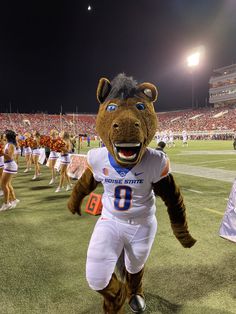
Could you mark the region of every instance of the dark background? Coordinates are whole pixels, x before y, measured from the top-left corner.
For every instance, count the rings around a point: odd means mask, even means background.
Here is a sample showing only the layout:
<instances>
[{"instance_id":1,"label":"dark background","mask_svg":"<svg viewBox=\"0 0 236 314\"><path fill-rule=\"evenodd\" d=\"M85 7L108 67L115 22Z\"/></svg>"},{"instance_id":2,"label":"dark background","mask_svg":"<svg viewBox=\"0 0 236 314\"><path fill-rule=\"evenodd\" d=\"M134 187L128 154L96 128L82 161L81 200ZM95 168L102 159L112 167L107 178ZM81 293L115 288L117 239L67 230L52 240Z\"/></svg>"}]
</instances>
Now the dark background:
<instances>
[{"instance_id":1,"label":"dark background","mask_svg":"<svg viewBox=\"0 0 236 314\"><path fill-rule=\"evenodd\" d=\"M99 78L103 76L112 79L117 73L124 72L141 82L148 81L156 84L159 90L159 99L155 106L157 111L172 110L191 107L191 74L186 65L186 55L200 45L205 47L205 55L194 74L195 84L195 105L205 106L208 98L208 82L214 68L236 63L236 0L200 0L196 1L184 0L138 0L56 1L44 0L20 1L0 1L0 112L33 112L42 111L51 113L66 112L97 112L96 89ZM87 10L88 5L92 5L92 11Z\"/></svg>"}]
</instances>

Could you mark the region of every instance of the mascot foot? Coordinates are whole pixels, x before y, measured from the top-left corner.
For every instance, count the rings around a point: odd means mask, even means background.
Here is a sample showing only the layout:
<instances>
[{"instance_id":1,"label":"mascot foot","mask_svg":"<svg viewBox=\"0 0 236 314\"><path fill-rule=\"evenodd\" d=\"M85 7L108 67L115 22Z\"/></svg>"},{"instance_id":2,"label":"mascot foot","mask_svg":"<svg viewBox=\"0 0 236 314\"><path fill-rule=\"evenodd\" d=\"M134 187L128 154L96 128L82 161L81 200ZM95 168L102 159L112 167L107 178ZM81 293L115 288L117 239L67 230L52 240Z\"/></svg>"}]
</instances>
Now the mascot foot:
<instances>
[{"instance_id":1,"label":"mascot foot","mask_svg":"<svg viewBox=\"0 0 236 314\"><path fill-rule=\"evenodd\" d=\"M144 298L142 296L138 295L132 295L131 299L130 297L129 305L133 313L142 313L144 312L146 308L146 304Z\"/></svg>"}]
</instances>

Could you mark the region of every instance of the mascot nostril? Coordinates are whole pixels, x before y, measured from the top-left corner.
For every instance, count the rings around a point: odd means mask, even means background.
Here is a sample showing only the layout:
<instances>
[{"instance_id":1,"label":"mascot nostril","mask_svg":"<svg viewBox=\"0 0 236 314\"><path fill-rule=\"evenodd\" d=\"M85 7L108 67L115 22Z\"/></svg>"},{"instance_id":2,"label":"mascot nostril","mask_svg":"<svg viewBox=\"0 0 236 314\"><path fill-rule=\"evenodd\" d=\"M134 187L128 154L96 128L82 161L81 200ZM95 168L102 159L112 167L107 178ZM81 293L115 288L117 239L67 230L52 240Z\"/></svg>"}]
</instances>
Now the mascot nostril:
<instances>
[{"instance_id":1,"label":"mascot nostril","mask_svg":"<svg viewBox=\"0 0 236 314\"><path fill-rule=\"evenodd\" d=\"M134 79L123 74L119 74L112 82L105 78L100 79L97 90L97 99L100 104L96 122L96 130L106 147L91 149L87 155L88 166L74 187L67 206L73 214L77 213L81 216L81 208L82 200L97 187L98 183L102 183L104 189L102 201L103 205L101 218L97 222L90 241L87 255L86 270L86 276L89 286L101 294L104 299L103 308L105 313L124 313L124 305L127 298L131 310L136 313L144 313L146 306L142 283L144 272L144 267L151 249L157 229L155 196L159 196L166 205L173 233L183 247L188 248L192 247L196 241L189 233L184 202L180 191L170 171L169 159L162 151L151 149L148 145L154 137L157 127L157 119L153 104L157 97L157 89L153 84L149 83L138 84ZM121 276L121 281L116 275L115 270L116 266Z\"/></svg>"},{"instance_id":2,"label":"mascot nostril","mask_svg":"<svg viewBox=\"0 0 236 314\"><path fill-rule=\"evenodd\" d=\"M119 127L120 126L116 123L114 123L113 126L114 129L118 129Z\"/></svg>"}]
</instances>

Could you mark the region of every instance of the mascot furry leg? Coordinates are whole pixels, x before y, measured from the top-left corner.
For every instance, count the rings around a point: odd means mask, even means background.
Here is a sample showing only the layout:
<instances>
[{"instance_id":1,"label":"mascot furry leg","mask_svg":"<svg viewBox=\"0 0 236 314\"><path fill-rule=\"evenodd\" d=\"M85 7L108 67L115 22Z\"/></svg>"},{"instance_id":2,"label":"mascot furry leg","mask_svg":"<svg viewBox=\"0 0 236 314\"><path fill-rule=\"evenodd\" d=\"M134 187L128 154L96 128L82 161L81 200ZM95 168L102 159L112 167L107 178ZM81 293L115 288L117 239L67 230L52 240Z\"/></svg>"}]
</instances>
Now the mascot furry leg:
<instances>
[{"instance_id":1,"label":"mascot furry leg","mask_svg":"<svg viewBox=\"0 0 236 314\"><path fill-rule=\"evenodd\" d=\"M122 314L124 313L123 308L127 295L127 289L125 284L119 280L118 279L115 273L113 273L110 281L107 287L106 287L102 290L96 290L104 297L103 310L104 308L104 313L115 314Z\"/></svg>"}]
</instances>

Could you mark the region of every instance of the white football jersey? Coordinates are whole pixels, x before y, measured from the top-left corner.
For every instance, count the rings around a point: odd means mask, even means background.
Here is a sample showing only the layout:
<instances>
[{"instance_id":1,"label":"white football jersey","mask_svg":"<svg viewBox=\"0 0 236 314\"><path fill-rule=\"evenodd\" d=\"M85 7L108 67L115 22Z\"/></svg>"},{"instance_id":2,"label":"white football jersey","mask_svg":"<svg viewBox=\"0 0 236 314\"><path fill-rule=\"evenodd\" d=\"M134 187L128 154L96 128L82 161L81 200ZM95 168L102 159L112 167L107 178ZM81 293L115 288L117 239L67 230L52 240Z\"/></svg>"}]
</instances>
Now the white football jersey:
<instances>
[{"instance_id":1,"label":"white football jersey","mask_svg":"<svg viewBox=\"0 0 236 314\"><path fill-rule=\"evenodd\" d=\"M222 220L219 233L221 237L225 238L231 241L236 242L236 180L235 178L231 191L224 216Z\"/></svg>"},{"instance_id":2,"label":"white football jersey","mask_svg":"<svg viewBox=\"0 0 236 314\"><path fill-rule=\"evenodd\" d=\"M96 181L101 182L104 188L103 198L102 196L103 209L102 211L104 216L111 214L121 219L128 219L140 217L147 217L155 213L156 210L154 193L152 189L152 183L156 183L164 177L168 175L169 171L169 160L163 152L149 148L145 152L141 162L131 168L125 168L118 165L112 156L105 147L90 150L87 156L88 164Z\"/></svg>"}]
</instances>

